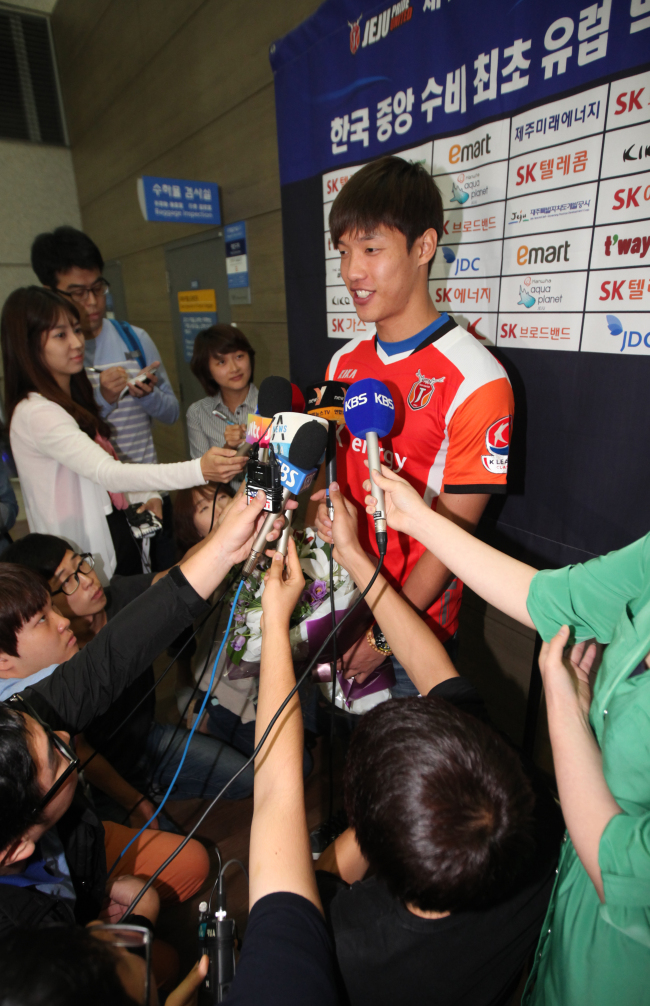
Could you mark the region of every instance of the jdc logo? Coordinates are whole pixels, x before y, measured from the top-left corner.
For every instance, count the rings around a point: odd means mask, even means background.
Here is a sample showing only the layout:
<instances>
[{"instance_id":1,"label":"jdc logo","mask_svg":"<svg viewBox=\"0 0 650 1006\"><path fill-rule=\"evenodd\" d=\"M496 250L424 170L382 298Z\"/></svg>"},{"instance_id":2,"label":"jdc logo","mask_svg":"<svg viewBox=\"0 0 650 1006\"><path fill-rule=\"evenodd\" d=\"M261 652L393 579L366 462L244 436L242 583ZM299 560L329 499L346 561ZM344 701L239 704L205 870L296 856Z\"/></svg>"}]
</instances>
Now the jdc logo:
<instances>
[{"instance_id":1,"label":"jdc logo","mask_svg":"<svg viewBox=\"0 0 650 1006\"><path fill-rule=\"evenodd\" d=\"M456 264L454 272L454 276L460 273L464 273L468 271L473 271L478 272L480 268L477 263L480 263L480 258L478 256L472 259L460 258L456 259Z\"/></svg>"},{"instance_id":2,"label":"jdc logo","mask_svg":"<svg viewBox=\"0 0 650 1006\"><path fill-rule=\"evenodd\" d=\"M618 318L609 314L605 316L611 336L616 336L623 335L623 340L619 352L623 352L627 349L636 349L642 344L650 350L650 331L643 335L638 331L626 331Z\"/></svg>"}]
</instances>

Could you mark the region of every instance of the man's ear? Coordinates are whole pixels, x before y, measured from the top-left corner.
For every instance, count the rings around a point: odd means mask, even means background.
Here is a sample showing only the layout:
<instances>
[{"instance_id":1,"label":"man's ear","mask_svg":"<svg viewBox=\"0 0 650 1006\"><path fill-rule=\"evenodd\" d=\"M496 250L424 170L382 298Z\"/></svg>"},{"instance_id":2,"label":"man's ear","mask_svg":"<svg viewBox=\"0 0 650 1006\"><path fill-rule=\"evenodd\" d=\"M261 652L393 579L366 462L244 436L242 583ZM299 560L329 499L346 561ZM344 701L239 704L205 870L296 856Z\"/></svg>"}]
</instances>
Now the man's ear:
<instances>
[{"instance_id":1,"label":"man's ear","mask_svg":"<svg viewBox=\"0 0 650 1006\"><path fill-rule=\"evenodd\" d=\"M35 849L35 842L27 836L22 836L0 852L0 867L9 867L29 858L33 853Z\"/></svg>"},{"instance_id":2,"label":"man's ear","mask_svg":"<svg viewBox=\"0 0 650 1006\"><path fill-rule=\"evenodd\" d=\"M436 232L433 228L429 228L417 239L419 246L419 265L427 265L433 258L437 249L438 243L438 237Z\"/></svg>"},{"instance_id":3,"label":"man's ear","mask_svg":"<svg viewBox=\"0 0 650 1006\"><path fill-rule=\"evenodd\" d=\"M15 665L16 658L4 652L0 651L0 678L10 678L15 677Z\"/></svg>"}]
</instances>

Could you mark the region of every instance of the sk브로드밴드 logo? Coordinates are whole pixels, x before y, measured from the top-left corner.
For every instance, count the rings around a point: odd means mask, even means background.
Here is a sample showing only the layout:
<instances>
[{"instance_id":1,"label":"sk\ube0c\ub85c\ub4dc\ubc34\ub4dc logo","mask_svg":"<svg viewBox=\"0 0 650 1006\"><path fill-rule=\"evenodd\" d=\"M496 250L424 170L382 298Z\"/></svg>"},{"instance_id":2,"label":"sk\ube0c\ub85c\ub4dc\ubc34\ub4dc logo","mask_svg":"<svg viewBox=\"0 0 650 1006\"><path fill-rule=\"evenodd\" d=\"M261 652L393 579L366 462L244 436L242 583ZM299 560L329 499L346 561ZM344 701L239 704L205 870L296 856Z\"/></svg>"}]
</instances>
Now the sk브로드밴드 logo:
<instances>
[{"instance_id":1,"label":"sk\ube0c\ub85c\ub4dc\ubc34\ub4dc logo","mask_svg":"<svg viewBox=\"0 0 650 1006\"><path fill-rule=\"evenodd\" d=\"M358 51L361 41L360 24L363 14L360 14L355 22L347 22L350 29L350 37L349 42L351 54L354 55Z\"/></svg>"},{"instance_id":2,"label":"sk\ube0c\ub85c\ub4dc\ubc34\ub4dc logo","mask_svg":"<svg viewBox=\"0 0 650 1006\"><path fill-rule=\"evenodd\" d=\"M407 399L408 404L411 409L415 411L426 407L430 401L435 389L435 384L444 382L445 377L437 378L428 378L422 375L419 369L416 374L416 379L409 392Z\"/></svg>"}]
</instances>

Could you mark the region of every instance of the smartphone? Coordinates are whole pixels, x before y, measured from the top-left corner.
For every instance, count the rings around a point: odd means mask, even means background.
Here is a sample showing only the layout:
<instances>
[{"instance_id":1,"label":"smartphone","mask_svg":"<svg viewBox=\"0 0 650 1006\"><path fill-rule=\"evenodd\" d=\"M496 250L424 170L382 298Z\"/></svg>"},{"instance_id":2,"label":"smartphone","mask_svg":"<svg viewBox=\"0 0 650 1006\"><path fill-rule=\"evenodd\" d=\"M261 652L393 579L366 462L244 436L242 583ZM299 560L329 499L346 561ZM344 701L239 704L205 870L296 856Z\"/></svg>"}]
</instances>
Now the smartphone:
<instances>
[{"instance_id":1,"label":"smartphone","mask_svg":"<svg viewBox=\"0 0 650 1006\"><path fill-rule=\"evenodd\" d=\"M121 399L124 395L128 393L128 387L129 385L133 386L137 384L151 384L150 376L154 376L158 368L154 367L146 371L143 371L127 382L127 385L120 394L119 398ZM141 375L145 374L144 377Z\"/></svg>"}]
</instances>

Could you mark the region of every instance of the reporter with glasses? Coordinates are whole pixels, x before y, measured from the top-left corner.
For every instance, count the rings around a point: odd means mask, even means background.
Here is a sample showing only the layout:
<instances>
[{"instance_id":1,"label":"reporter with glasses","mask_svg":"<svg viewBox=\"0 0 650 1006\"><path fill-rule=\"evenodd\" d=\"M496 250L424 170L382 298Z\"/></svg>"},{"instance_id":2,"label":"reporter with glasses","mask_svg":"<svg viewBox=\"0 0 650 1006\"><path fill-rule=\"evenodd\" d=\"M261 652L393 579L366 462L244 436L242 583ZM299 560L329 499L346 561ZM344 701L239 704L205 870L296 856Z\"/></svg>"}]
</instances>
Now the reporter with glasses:
<instances>
[{"instance_id":1,"label":"reporter with glasses","mask_svg":"<svg viewBox=\"0 0 650 1006\"><path fill-rule=\"evenodd\" d=\"M84 369L84 341L79 312L73 301L44 288L30 287L13 291L3 307L1 325L6 401L12 450L19 474L30 530L60 535L72 542L79 553L90 552L96 557L102 582L108 582L122 557L125 564L131 560L123 548L128 503L145 501L153 490L193 487L211 481L228 481L245 460L236 458L232 450L211 447L200 459L173 464L125 464L118 460L110 440L111 428L101 416Z\"/></svg>"},{"instance_id":2,"label":"reporter with glasses","mask_svg":"<svg viewBox=\"0 0 650 1006\"><path fill-rule=\"evenodd\" d=\"M108 884L104 829L77 783L78 757L70 746L70 735L85 730L95 717L102 715L148 663L187 626L207 611L206 601L232 568L248 556L263 511L264 496L250 502L236 500L217 532L200 549L123 610L79 653L74 653L43 680L0 704L0 936L17 927L39 928L54 924L84 924L98 917L119 922L142 882L124 875L126 856L119 861ZM44 584L34 571L10 566L21 579L33 613L25 618L7 604L6 619L0 619L0 631L14 632L13 650L18 650L15 638L27 632L35 637L44 631L65 631L53 617L51 600ZM199 890L208 872L207 854L200 844L192 841L161 874L157 884L158 893L183 901ZM178 837L148 830L136 840L141 850L158 849L150 855L150 867L158 866L181 841ZM144 916L152 893L151 913L158 911L156 890L147 892L137 909ZM182 859L187 851L203 861L203 869L188 870Z\"/></svg>"}]
</instances>

